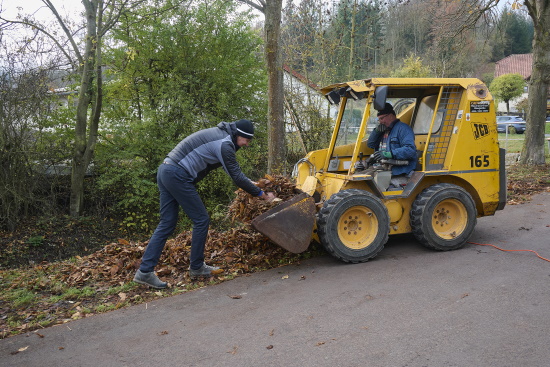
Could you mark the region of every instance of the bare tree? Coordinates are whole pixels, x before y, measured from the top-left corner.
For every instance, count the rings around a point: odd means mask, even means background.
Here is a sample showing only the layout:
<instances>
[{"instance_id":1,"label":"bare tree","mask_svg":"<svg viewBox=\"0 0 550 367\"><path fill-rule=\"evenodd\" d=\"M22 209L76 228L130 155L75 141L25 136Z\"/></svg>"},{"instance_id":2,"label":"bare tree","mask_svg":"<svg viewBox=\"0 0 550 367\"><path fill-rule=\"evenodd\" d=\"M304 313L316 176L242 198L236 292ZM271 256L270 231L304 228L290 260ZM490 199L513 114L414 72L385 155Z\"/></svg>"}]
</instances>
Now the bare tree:
<instances>
[{"instance_id":1,"label":"bare tree","mask_svg":"<svg viewBox=\"0 0 550 367\"><path fill-rule=\"evenodd\" d=\"M67 45L62 44L59 40L59 35L54 31L50 31L38 21L31 17L27 17L17 20L0 19L13 24L21 24L46 35L63 53L74 71L80 78L80 85L75 122L75 137L72 164L70 206L70 216L78 216L82 214L84 197L84 178L89 165L93 157L97 139L97 134L102 108L103 97L102 46L104 36L116 23L122 11L128 8L129 0L81 0L84 7L85 25L85 31L81 42L77 39L78 31L72 31L67 21L63 19L54 5L50 0L42 0L43 4L51 11L67 41ZM136 6L141 1L133 1L131 6Z\"/></svg>"},{"instance_id":2,"label":"bare tree","mask_svg":"<svg viewBox=\"0 0 550 367\"><path fill-rule=\"evenodd\" d=\"M550 32L550 0L525 0L524 3L534 24L533 55L533 60L528 99L527 120L527 126L525 139L520 162L524 164L533 165L540 165L545 164L544 144L545 132L545 122L548 92L550 85L550 37L547 36Z\"/></svg>"},{"instance_id":3,"label":"bare tree","mask_svg":"<svg viewBox=\"0 0 550 367\"><path fill-rule=\"evenodd\" d=\"M281 20L282 0L238 0L263 13L265 17L264 31L265 39L265 57L268 73L268 172L278 174L284 173L285 164L285 136L284 113L284 99L283 68L282 51L280 46Z\"/></svg>"},{"instance_id":4,"label":"bare tree","mask_svg":"<svg viewBox=\"0 0 550 367\"><path fill-rule=\"evenodd\" d=\"M533 60L528 99L527 120L527 128L520 163L530 165L540 165L545 164L544 137L545 121L548 91L550 84L550 36L550 0L515 0L511 7L514 10L521 10L524 4L534 24L533 55ZM459 34L465 30L476 26L481 19L491 19L494 15L494 10L500 0L464 0L458 8L447 14L449 20L459 17L465 19L463 27L456 29L454 34Z\"/></svg>"},{"instance_id":5,"label":"bare tree","mask_svg":"<svg viewBox=\"0 0 550 367\"><path fill-rule=\"evenodd\" d=\"M0 35L0 53L2 61L2 66L0 74L0 222L0 228L13 230L23 216L46 210L47 202L37 192L43 190L46 185L40 176L36 166L33 162L38 159L37 147L39 138L37 128L37 121L43 118L42 114L49 101L46 82L49 72L46 67L37 68L32 65L31 57L24 51L24 45L20 43L15 51L11 51L5 40Z\"/></svg>"}]
</instances>

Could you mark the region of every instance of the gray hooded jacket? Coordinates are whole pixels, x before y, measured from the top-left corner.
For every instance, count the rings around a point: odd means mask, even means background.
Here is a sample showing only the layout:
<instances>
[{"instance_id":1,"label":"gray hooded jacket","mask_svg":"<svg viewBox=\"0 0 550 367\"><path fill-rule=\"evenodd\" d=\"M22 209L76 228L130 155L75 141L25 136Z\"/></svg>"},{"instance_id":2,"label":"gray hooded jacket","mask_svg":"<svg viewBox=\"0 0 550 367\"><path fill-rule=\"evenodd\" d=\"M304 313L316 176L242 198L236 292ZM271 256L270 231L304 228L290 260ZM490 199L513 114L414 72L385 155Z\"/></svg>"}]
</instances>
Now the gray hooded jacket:
<instances>
[{"instance_id":1,"label":"gray hooded jacket","mask_svg":"<svg viewBox=\"0 0 550 367\"><path fill-rule=\"evenodd\" d=\"M237 134L235 123L222 122L215 127L198 131L190 135L181 141L168 155L168 157L182 167L188 174L192 178L194 183L199 182L212 170L222 166L237 186L254 196L260 195L261 190L248 179L243 173L236 159L235 153L239 148L236 144Z\"/></svg>"}]
</instances>

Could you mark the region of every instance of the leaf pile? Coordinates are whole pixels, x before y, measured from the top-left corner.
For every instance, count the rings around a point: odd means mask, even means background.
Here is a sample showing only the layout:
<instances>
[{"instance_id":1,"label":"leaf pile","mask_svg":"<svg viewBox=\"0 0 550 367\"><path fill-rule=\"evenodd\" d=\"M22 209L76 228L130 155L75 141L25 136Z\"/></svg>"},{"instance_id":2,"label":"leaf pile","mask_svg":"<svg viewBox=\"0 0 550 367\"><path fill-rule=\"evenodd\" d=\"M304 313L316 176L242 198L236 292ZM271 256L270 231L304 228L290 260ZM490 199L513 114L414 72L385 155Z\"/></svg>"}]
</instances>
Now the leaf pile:
<instances>
[{"instance_id":1,"label":"leaf pile","mask_svg":"<svg viewBox=\"0 0 550 367\"><path fill-rule=\"evenodd\" d=\"M289 200L301 192L287 177L276 175L267 175L256 183L264 192L273 192L279 200L269 203L262 199L257 197L253 197L240 189L236 193L236 197L229 206L229 217L234 221L239 221L248 224L251 220L282 202Z\"/></svg>"},{"instance_id":2,"label":"leaf pile","mask_svg":"<svg viewBox=\"0 0 550 367\"><path fill-rule=\"evenodd\" d=\"M210 229L205 248L205 258L207 262L222 267L232 274L247 273L254 269L270 267L279 260L291 256L286 251L271 242L268 238L245 225L222 232ZM138 267L147 243L132 243L122 239L115 243L111 244L93 254L80 259L76 264L66 263L62 273L68 276L62 280L71 286L81 286L93 281L99 281L111 285L115 285L125 281L131 280ZM156 270L158 275L173 284L189 281L188 272L192 231L185 231L167 242ZM253 197L240 189L229 208L229 216L246 224L278 203L269 203L258 197ZM274 192L279 199L285 201L295 196L299 191L287 177L267 175L256 184L265 191Z\"/></svg>"},{"instance_id":3,"label":"leaf pile","mask_svg":"<svg viewBox=\"0 0 550 367\"><path fill-rule=\"evenodd\" d=\"M520 204L530 200L532 196L544 191L549 192L550 190L550 165L532 166L518 165L511 166L507 169L508 183L507 188L508 193L507 204L512 205Z\"/></svg>"},{"instance_id":4,"label":"leaf pile","mask_svg":"<svg viewBox=\"0 0 550 367\"><path fill-rule=\"evenodd\" d=\"M206 245L205 258L207 263L219 266L227 272L234 275L247 273L260 268L269 268L279 264L280 260L290 258L291 254L270 242L268 238L247 227L242 226L222 232L210 229ZM121 238L117 243L110 244L93 254L77 259L77 262L66 262L56 266L59 275L58 279L70 286L83 286L99 282L105 285L113 286L132 280L140 262L147 243L131 243ZM156 270L159 277L173 285L190 282L188 275L189 260L192 231L185 231L167 242ZM46 265L44 269L49 270Z\"/></svg>"}]
</instances>

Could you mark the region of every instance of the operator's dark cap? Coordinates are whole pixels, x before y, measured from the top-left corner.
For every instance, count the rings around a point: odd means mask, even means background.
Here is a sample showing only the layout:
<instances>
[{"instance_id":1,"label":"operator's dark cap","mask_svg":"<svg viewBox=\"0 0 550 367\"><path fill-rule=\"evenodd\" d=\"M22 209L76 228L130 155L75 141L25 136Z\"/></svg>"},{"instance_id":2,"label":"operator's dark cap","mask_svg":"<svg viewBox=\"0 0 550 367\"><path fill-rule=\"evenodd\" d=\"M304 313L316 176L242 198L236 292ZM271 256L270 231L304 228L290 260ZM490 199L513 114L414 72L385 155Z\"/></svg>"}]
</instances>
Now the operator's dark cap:
<instances>
[{"instance_id":1,"label":"operator's dark cap","mask_svg":"<svg viewBox=\"0 0 550 367\"><path fill-rule=\"evenodd\" d=\"M252 139L254 135L254 127L252 122L248 120L244 119L242 119L235 122L236 127L237 131L236 135L244 137L250 139Z\"/></svg>"},{"instance_id":2,"label":"operator's dark cap","mask_svg":"<svg viewBox=\"0 0 550 367\"><path fill-rule=\"evenodd\" d=\"M384 108L378 111L377 116L388 114L392 114L394 115L396 114L394 110L392 105L389 103L385 103L385 104Z\"/></svg>"}]
</instances>

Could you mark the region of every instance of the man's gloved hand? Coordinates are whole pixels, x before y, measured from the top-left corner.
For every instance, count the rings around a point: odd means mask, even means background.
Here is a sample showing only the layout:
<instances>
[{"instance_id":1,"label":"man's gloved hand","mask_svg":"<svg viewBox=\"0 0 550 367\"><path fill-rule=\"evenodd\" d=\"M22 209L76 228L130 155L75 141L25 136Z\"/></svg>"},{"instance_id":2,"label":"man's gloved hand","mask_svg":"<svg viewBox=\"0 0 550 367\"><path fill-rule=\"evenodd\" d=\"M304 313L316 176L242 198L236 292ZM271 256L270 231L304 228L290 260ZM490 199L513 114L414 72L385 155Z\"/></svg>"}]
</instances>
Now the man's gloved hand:
<instances>
[{"instance_id":1,"label":"man's gloved hand","mask_svg":"<svg viewBox=\"0 0 550 367\"><path fill-rule=\"evenodd\" d=\"M268 202L271 202L275 200L276 198L275 194L272 192L263 192L263 193L260 197L264 200Z\"/></svg>"},{"instance_id":2,"label":"man's gloved hand","mask_svg":"<svg viewBox=\"0 0 550 367\"><path fill-rule=\"evenodd\" d=\"M380 133L383 133L387 130L387 126L381 123L376 127L376 129L375 130Z\"/></svg>"},{"instance_id":3,"label":"man's gloved hand","mask_svg":"<svg viewBox=\"0 0 550 367\"><path fill-rule=\"evenodd\" d=\"M378 162L379 161L383 159L391 159L392 157L392 156L391 152L387 151L375 151L372 156L374 160Z\"/></svg>"}]
</instances>

